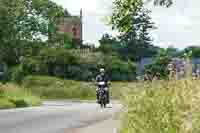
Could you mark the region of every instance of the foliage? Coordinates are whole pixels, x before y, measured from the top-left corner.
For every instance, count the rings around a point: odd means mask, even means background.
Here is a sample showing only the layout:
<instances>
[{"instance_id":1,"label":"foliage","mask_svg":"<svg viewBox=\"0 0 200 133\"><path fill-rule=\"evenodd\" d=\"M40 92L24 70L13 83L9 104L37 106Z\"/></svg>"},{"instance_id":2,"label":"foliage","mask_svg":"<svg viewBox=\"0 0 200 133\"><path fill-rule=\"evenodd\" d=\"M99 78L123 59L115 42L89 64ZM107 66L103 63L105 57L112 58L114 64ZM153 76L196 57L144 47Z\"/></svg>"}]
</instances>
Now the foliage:
<instances>
[{"instance_id":1,"label":"foliage","mask_svg":"<svg viewBox=\"0 0 200 133\"><path fill-rule=\"evenodd\" d=\"M57 24L60 22L64 15L64 11L62 7L59 6L53 2L49 0L14 0L16 1L10 0L0 0L0 42L1 40L0 49L1 55L4 60L10 65L14 65L19 64L19 59L21 55L21 50L24 48L25 44L35 43L33 42L41 41L41 37L44 38L44 37L48 38L48 42L52 45L55 41L56 40L52 37L56 37L57 31Z\"/></svg>"},{"instance_id":2,"label":"foliage","mask_svg":"<svg viewBox=\"0 0 200 133\"><path fill-rule=\"evenodd\" d=\"M167 70L168 64L169 64L171 60L170 56L168 56L168 51L163 49L163 51L162 49L156 58L155 57L154 63L153 63L149 65L145 66L145 72L146 72L152 75L153 76L157 74L158 72L161 77L159 78L166 79L168 76L168 68Z\"/></svg>"},{"instance_id":3,"label":"foliage","mask_svg":"<svg viewBox=\"0 0 200 133\"><path fill-rule=\"evenodd\" d=\"M132 27L132 21L138 10L142 5L143 4L141 0L117 0L113 2L114 7L113 8L113 13L111 17L111 24L114 26L112 27L116 29L120 32L125 32L125 33L129 31Z\"/></svg>"},{"instance_id":4,"label":"foliage","mask_svg":"<svg viewBox=\"0 0 200 133\"><path fill-rule=\"evenodd\" d=\"M61 48L50 48L46 47L41 49L40 50L36 56L29 57L25 57L22 62L21 66L23 71L26 75L47 75L54 76L67 79L72 80L91 81L96 76L98 72L100 67L105 67L107 71L111 76L111 80L121 80L119 79L128 80L134 80L136 70L134 64L133 64L129 62L128 63L123 61L116 55L104 55L103 53L99 52L87 52L81 53L81 51L77 52L77 50L69 50ZM119 71L114 67L118 67L120 71ZM118 78L114 76L114 75L118 76ZM122 77L124 78L120 78L120 76Z\"/></svg>"},{"instance_id":5,"label":"foliage","mask_svg":"<svg viewBox=\"0 0 200 133\"><path fill-rule=\"evenodd\" d=\"M103 53L108 54L114 52L119 52L119 49L123 48L122 44L121 44L120 40L115 37L112 36L106 33L106 35L105 33L99 41L100 42L100 46L99 48Z\"/></svg>"},{"instance_id":6,"label":"foliage","mask_svg":"<svg viewBox=\"0 0 200 133\"><path fill-rule=\"evenodd\" d=\"M72 46L72 40L71 36L70 36L66 33L62 34L64 33L58 33L54 35L54 41L51 43L55 43L53 44L57 46L55 47L62 47L68 49L72 48L73 44Z\"/></svg>"},{"instance_id":7,"label":"foliage","mask_svg":"<svg viewBox=\"0 0 200 133\"><path fill-rule=\"evenodd\" d=\"M25 78L22 85L34 94L43 98L48 99L69 99L88 100L94 100L96 97L95 91L96 89L95 83L90 82L76 81L59 79L59 78L44 76L29 76ZM110 87L111 91L110 91L112 100L113 99L119 99L123 93L120 92L124 90L123 86L124 87L133 85L133 83L123 82L112 82Z\"/></svg>"},{"instance_id":8,"label":"foliage","mask_svg":"<svg viewBox=\"0 0 200 133\"><path fill-rule=\"evenodd\" d=\"M6 109L15 108L16 107L15 104L10 101L6 99L1 99L0 97L0 109Z\"/></svg>"},{"instance_id":9,"label":"foliage","mask_svg":"<svg viewBox=\"0 0 200 133\"><path fill-rule=\"evenodd\" d=\"M73 81L62 80L57 78L50 77L46 77L36 76L34 77L30 76L24 79L26 80L23 81L23 85L30 90L34 94L44 98L51 99L91 99L95 99L95 89L93 85L89 83Z\"/></svg>"},{"instance_id":10,"label":"foliage","mask_svg":"<svg viewBox=\"0 0 200 133\"><path fill-rule=\"evenodd\" d=\"M13 84L8 84L4 85L0 84L0 88L1 92L0 97L0 109L10 108L19 107L23 107L36 106L41 104L41 101L39 97L34 96L28 91L26 90L28 89L22 88Z\"/></svg>"},{"instance_id":11,"label":"foliage","mask_svg":"<svg viewBox=\"0 0 200 133\"><path fill-rule=\"evenodd\" d=\"M171 57L176 57L180 56L180 51L176 48L172 47L168 47L166 50L166 54L170 57L173 58Z\"/></svg>"},{"instance_id":12,"label":"foliage","mask_svg":"<svg viewBox=\"0 0 200 133\"><path fill-rule=\"evenodd\" d=\"M136 74L136 65L131 62L132 61L125 62L120 60L118 57L114 56L110 59L107 60L111 60L111 63L109 62L110 63L106 62L109 64L106 64L108 73L110 73L112 81L113 80L118 80L116 81L122 80L126 80L124 81L131 80L135 80Z\"/></svg>"},{"instance_id":13,"label":"foliage","mask_svg":"<svg viewBox=\"0 0 200 133\"><path fill-rule=\"evenodd\" d=\"M24 70L23 72L23 69L21 65L19 66L17 66L11 69L10 72L10 74L11 78L10 76L11 81L13 81L17 83L21 83L21 82L25 76L26 74Z\"/></svg>"},{"instance_id":14,"label":"foliage","mask_svg":"<svg viewBox=\"0 0 200 133\"><path fill-rule=\"evenodd\" d=\"M192 46L188 47L183 50L183 54L186 53L191 54L188 56L195 57L193 58L198 57L196 58L200 57L200 47L196 46Z\"/></svg>"},{"instance_id":15,"label":"foliage","mask_svg":"<svg viewBox=\"0 0 200 133\"><path fill-rule=\"evenodd\" d=\"M195 133L199 132L200 127L199 120L200 122L199 111L200 113L199 106L200 97L199 94L199 81L181 80L183 81L160 81L153 83L138 83L128 88L131 89L124 94L124 106L126 109L124 112L121 133L169 133Z\"/></svg>"},{"instance_id":16,"label":"foliage","mask_svg":"<svg viewBox=\"0 0 200 133\"><path fill-rule=\"evenodd\" d=\"M77 60L75 56L74 56L69 52L65 49L61 48L51 48L45 47L41 49L40 49L37 55L36 56L26 57L24 59L22 63L22 67L24 72L27 74L31 74L36 75L40 74L41 75L49 75L47 74L54 76L64 77L64 68L69 64L71 65L76 64Z\"/></svg>"},{"instance_id":17,"label":"foliage","mask_svg":"<svg viewBox=\"0 0 200 133\"><path fill-rule=\"evenodd\" d=\"M144 8L142 0L116 0L114 3L113 13L111 17L111 24L113 28L117 30L121 33L120 38L119 38L124 47L122 50L124 55L134 61L137 60L141 59L143 57L147 57L156 55L157 53L158 48L155 47L151 45L152 40L151 39L149 34L150 30L154 29L155 28L150 16L150 12L148 9Z\"/></svg>"},{"instance_id":18,"label":"foliage","mask_svg":"<svg viewBox=\"0 0 200 133\"><path fill-rule=\"evenodd\" d=\"M107 33L105 35L104 33L102 37L99 41L101 45L108 44L112 44L117 42L117 39L113 37Z\"/></svg>"}]
</instances>

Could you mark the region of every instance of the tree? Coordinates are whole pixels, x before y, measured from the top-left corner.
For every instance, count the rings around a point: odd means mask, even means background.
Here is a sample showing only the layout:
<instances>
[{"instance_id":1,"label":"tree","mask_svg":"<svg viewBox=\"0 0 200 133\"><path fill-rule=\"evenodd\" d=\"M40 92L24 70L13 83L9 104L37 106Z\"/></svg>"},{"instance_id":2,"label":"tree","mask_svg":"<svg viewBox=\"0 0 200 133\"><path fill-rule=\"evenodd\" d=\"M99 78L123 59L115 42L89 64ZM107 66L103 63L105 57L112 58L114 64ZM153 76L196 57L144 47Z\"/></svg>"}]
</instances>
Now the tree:
<instances>
[{"instance_id":1,"label":"tree","mask_svg":"<svg viewBox=\"0 0 200 133\"><path fill-rule=\"evenodd\" d=\"M64 9L49 0L17 0L15 1L11 0L3 1L5 0L0 0L0 9L1 17L2 17L0 21L4 24L1 25L3 31L6 32L6 31L10 34L10 33L14 34L12 36L8 36L8 40L14 39L27 40L34 40L41 35L47 35L56 31L55 29L60 20L64 15ZM5 33L4 36L6 36Z\"/></svg>"},{"instance_id":2,"label":"tree","mask_svg":"<svg viewBox=\"0 0 200 133\"><path fill-rule=\"evenodd\" d=\"M113 37L113 36L106 33L107 34L104 34L100 40L99 39L100 45L99 49L103 52L108 54L108 53L112 54L110 53L119 53L120 49L124 48L123 47L120 41L115 37Z\"/></svg>"},{"instance_id":3,"label":"tree","mask_svg":"<svg viewBox=\"0 0 200 133\"><path fill-rule=\"evenodd\" d=\"M142 0L116 0L114 3L114 7L112 16L111 17L111 23L114 29L117 29L121 34L120 39L125 46L126 48L126 56L127 56L133 60L137 60L143 57L150 56L157 54L157 48L152 46L151 41L152 43L149 33L150 30L155 28L150 16L149 15L150 11L144 8Z\"/></svg>"},{"instance_id":4,"label":"tree","mask_svg":"<svg viewBox=\"0 0 200 133\"><path fill-rule=\"evenodd\" d=\"M29 43L40 40L43 36L49 37L49 42L52 42L53 38L56 33L57 29L57 25L61 19L64 15L64 11L62 7L59 6L53 2L49 0L0 0L0 40L1 42L0 47L0 51L2 55L10 64L14 64L18 63L19 57L21 56L20 53L21 49L24 47L24 43L26 40L27 45L33 43ZM13 53L14 54L9 54L9 53Z\"/></svg>"},{"instance_id":5,"label":"tree","mask_svg":"<svg viewBox=\"0 0 200 133\"><path fill-rule=\"evenodd\" d=\"M175 57L179 56L180 53L177 48L175 48L172 46L168 47L166 50L166 54L170 57Z\"/></svg>"},{"instance_id":6,"label":"tree","mask_svg":"<svg viewBox=\"0 0 200 133\"><path fill-rule=\"evenodd\" d=\"M143 0L115 0L113 3L114 7L113 9L113 13L111 19L111 23L113 24L113 28L115 28L119 30L119 32L126 32L130 29L132 17L136 15L139 9L144 5ZM155 5L159 5L164 6L164 5L168 7L172 5L173 4L173 0L153 0ZM151 0L147 0L147 2L153 1Z\"/></svg>"},{"instance_id":7,"label":"tree","mask_svg":"<svg viewBox=\"0 0 200 133\"><path fill-rule=\"evenodd\" d=\"M105 35L104 33L102 37L99 41L101 45L108 44L112 44L117 42L117 39L114 37L113 37L107 33L105 33Z\"/></svg>"},{"instance_id":8,"label":"tree","mask_svg":"<svg viewBox=\"0 0 200 133\"><path fill-rule=\"evenodd\" d=\"M185 48L183 51L183 53L190 53L191 51L191 55L189 56L194 57L200 57L200 47L196 46L192 46Z\"/></svg>"},{"instance_id":9,"label":"tree","mask_svg":"<svg viewBox=\"0 0 200 133\"><path fill-rule=\"evenodd\" d=\"M167 67L171 60L171 59L168 54L167 51L168 50L162 49L161 49L158 54L153 63L149 65L145 66L145 72L146 72L152 75L153 76L157 74L158 73L159 73L161 77L159 78L166 79L168 75L168 71Z\"/></svg>"}]
</instances>

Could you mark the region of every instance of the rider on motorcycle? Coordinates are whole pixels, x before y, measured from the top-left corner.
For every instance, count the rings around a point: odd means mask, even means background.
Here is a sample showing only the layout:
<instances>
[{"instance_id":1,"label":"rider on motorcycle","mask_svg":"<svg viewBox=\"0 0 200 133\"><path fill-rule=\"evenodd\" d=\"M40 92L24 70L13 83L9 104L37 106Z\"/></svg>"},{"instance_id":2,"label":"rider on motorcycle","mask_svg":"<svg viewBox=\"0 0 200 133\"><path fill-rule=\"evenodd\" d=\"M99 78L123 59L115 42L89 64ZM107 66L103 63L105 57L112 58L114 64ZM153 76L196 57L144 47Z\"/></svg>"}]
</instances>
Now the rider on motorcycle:
<instances>
[{"instance_id":1,"label":"rider on motorcycle","mask_svg":"<svg viewBox=\"0 0 200 133\"><path fill-rule=\"evenodd\" d=\"M100 69L100 73L101 74L97 75L96 80L97 87L96 91L97 101L99 104L99 96L98 92L99 88L100 88L98 83L103 82L105 82L105 88L107 97L107 101L108 105L110 101L109 100L109 92L108 87L109 81L108 77L105 72L105 69L103 68Z\"/></svg>"}]
</instances>

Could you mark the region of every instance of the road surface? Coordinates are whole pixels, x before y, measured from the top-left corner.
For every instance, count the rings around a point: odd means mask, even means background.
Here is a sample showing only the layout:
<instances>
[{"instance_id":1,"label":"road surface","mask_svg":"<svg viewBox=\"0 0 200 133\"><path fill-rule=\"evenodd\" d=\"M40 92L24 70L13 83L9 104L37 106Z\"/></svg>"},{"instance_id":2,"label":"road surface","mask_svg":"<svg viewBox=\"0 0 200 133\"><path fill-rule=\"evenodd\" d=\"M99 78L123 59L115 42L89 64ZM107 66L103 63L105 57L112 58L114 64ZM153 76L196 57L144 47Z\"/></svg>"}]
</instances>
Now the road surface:
<instances>
[{"instance_id":1,"label":"road surface","mask_svg":"<svg viewBox=\"0 0 200 133\"><path fill-rule=\"evenodd\" d=\"M47 101L49 102L44 102L42 106L41 107L25 108L21 109L1 110L0 113L0 133L81 133L80 129L84 129L84 131L89 133L89 131L85 131L87 130L88 130L92 127L98 127L98 123L99 123L103 124L101 123L108 123L115 113L119 112L121 107L119 104L113 104L110 108L102 109L95 103L80 103L76 102L56 101ZM109 126L108 124L105 125ZM105 130L104 133L106 133Z\"/></svg>"}]
</instances>

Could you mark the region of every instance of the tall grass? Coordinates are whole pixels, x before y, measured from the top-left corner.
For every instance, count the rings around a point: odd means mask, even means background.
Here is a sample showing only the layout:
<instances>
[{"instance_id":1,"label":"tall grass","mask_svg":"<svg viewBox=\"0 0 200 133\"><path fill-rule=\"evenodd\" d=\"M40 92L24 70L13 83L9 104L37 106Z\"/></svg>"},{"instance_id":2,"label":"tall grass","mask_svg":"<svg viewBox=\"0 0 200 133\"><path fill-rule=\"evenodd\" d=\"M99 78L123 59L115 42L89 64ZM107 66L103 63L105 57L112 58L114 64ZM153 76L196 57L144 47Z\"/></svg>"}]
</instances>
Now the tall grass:
<instances>
[{"instance_id":1,"label":"tall grass","mask_svg":"<svg viewBox=\"0 0 200 133\"><path fill-rule=\"evenodd\" d=\"M24 79L23 84L24 87L29 89L32 93L45 99L88 99L88 100L96 98L95 97L95 90L92 84L90 83L67 80L63 80L58 78L42 76L30 76Z\"/></svg>"},{"instance_id":2,"label":"tall grass","mask_svg":"<svg viewBox=\"0 0 200 133\"><path fill-rule=\"evenodd\" d=\"M40 105L41 101L39 97L33 96L27 89L23 88L20 87L14 84L8 84L4 85L0 84L0 109L11 108L20 107L24 107L35 106Z\"/></svg>"},{"instance_id":3,"label":"tall grass","mask_svg":"<svg viewBox=\"0 0 200 133\"><path fill-rule=\"evenodd\" d=\"M199 81L183 80L181 81L169 81L171 82L163 81L159 81L152 83L142 83L136 84L129 88L126 94L123 98L123 102L125 108L123 116L121 133L200 133L200 90Z\"/></svg>"},{"instance_id":4,"label":"tall grass","mask_svg":"<svg viewBox=\"0 0 200 133\"><path fill-rule=\"evenodd\" d=\"M65 80L53 77L43 76L29 76L24 79L23 84L24 87L29 89L32 93L45 99L70 99L89 100L95 100L96 98L96 91L95 93L96 88L95 84L91 82L83 82L79 81ZM112 90L110 91L112 100L113 99L117 99L120 97L121 93L121 92L126 84L126 83L113 82L110 88Z\"/></svg>"}]
</instances>

